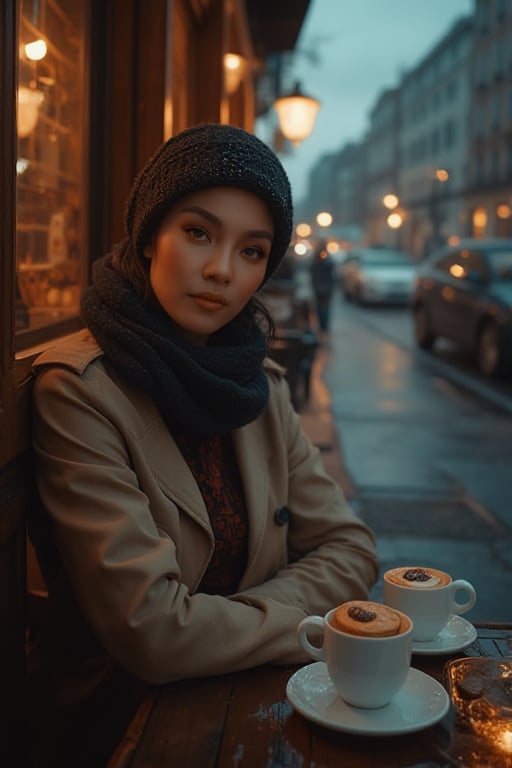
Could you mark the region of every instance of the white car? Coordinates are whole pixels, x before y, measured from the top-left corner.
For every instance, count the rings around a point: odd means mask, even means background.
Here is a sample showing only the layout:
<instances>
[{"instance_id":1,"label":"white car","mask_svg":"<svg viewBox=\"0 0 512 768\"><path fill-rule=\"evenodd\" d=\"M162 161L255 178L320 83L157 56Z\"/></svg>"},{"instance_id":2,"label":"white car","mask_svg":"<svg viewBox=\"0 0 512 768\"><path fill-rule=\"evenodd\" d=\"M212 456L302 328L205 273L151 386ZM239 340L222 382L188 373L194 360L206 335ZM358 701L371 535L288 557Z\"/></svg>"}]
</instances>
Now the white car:
<instances>
[{"instance_id":1,"label":"white car","mask_svg":"<svg viewBox=\"0 0 512 768\"><path fill-rule=\"evenodd\" d=\"M341 290L346 300L354 300L361 304L408 304L412 295L416 273L416 268L410 257L406 252L389 248L368 248L362 247L350 251L340 269L340 280Z\"/></svg>"}]
</instances>

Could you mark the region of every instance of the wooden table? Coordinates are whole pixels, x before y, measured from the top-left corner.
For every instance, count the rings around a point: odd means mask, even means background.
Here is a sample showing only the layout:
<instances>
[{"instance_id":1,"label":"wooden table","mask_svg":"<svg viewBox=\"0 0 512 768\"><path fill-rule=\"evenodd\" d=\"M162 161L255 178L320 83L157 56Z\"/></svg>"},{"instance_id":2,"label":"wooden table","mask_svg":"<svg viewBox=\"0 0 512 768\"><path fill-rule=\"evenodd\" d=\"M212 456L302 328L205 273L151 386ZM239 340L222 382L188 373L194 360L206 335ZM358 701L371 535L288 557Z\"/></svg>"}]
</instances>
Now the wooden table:
<instances>
[{"instance_id":1,"label":"wooden table","mask_svg":"<svg viewBox=\"0 0 512 768\"><path fill-rule=\"evenodd\" d=\"M206 679L190 680L164 686L144 702L108 768L163 768L170 766L193 768L410 768L414 766L425 768L512 768L512 754L490 754L481 740L462 726L453 707L439 723L424 730L406 735L381 737L356 736L334 731L312 723L293 710L286 699L286 683L297 667L265 667ZM478 626L478 640L461 653L450 656L413 655L412 665L442 682L446 662L458 656L512 657L512 625L492 625Z\"/></svg>"}]
</instances>

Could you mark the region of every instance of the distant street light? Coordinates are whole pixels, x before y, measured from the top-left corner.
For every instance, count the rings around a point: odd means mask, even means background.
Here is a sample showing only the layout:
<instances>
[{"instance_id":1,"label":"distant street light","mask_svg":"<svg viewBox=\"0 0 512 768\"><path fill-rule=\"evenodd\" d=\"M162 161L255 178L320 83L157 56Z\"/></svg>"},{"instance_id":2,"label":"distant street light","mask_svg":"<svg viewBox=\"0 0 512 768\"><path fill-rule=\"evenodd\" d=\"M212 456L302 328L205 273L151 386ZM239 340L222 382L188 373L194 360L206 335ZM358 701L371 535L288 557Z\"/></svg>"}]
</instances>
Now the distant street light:
<instances>
[{"instance_id":1,"label":"distant street light","mask_svg":"<svg viewBox=\"0 0 512 768\"><path fill-rule=\"evenodd\" d=\"M390 228L395 230L400 229L403 223L403 217L400 213L396 212L390 214L387 218L387 223Z\"/></svg>"},{"instance_id":2,"label":"distant street light","mask_svg":"<svg viewBox=\"0 0 512 768\"><path fill-rule=\"evenodd\" d=\"M395 209L399 204L399 198L394 194L389 193L384 196L382 200L384 206L390 210Z\"/></svg>"},{"instance_id":3,"label":"distant street light","mask_svg":"<svg viewBox=\"0 0 512 768\"><path fill-rule=\"evenodd\" d=\"M299 223L296 228L296 235L303 238L308 237L311 235L312 230L311 226L307 223Z\"/></svg>"},{"instance_id":4,"label":"distant street light","mask_svg":"<svg viewBox=\"0 0 512 768\"><path fill-rule=\"evenodd\" d=\"M332 224L333 218L330 213L326 211L321 211L316 217L316 221L319 226L323 227L327 227Z\"/></svg>"},{"instance_id":5,"label":"distant street light","mask_svg":"<svg viewBox=\"0 0 512 768\"><path fill-rule=\"evenodd\" d=\"M449 180L449 174L447 170L443 168L438 168L433 172L432 183L430 193L429 210L431 226L431 247L436 249L442 241L441 236L441 227L444 217L440 209L439 200L439 195L441 187Z\"/></svg>"},{"instance_id":6,"label":"distant street light","mask_svg":"<svg viewBox=\"0 0 512 768\"><path fill-rule=\"evenodd\" d=\"M439 182L443 183L449 180L449 172L444 169L436 169L435 173L435 177Z\"/></svg>"},{"instance_id":7,"label":"distant street light","mask_svg":"<svg viewBox=\"0 0 512 768\"><path fill-rule=\"evenodd\" d=\"M297 243L294 247L294 252L299 256L305 256L307 253L308 249L305 243Z\"/></svg>"},{"instance_id":8,"label":"distant street light","mask_svg":"<svg viewBox=\"0 0 512 768\"><path fill-rule=\"evenodd\" d=\"M389 228L390 229L395 231L394 241L397 248L401 247L401 237L402 233L400 231L405 219L405 213L403 209L399 207L400 202L398 196L393 193L388 193L383 196L382 201L383 206L390 211L386 218L386 223Z\"/></svg>"}]
</instances>

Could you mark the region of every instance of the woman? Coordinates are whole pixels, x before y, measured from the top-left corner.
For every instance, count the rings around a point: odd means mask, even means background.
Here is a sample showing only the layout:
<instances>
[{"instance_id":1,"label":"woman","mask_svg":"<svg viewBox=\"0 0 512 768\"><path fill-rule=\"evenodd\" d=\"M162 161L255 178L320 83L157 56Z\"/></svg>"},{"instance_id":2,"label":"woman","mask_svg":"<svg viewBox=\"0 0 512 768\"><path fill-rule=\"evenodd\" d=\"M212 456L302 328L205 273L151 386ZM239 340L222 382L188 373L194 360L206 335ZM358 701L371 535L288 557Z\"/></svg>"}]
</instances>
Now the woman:
<instances>
[{"instance_id":1,"label":"woman","mask_svg":"<svg viewBox=\"0 0 512 768\"><path fill-rule=\"evenodd\" d=\"M82 720L98 718L103 700L132 688L139 696L137 681L158 685L186 677L210 675L266 663L306 662L295 635L298 623L308 613L322 613L341 601L364 597L378 576L373 536L347 505L338 486L325 474L318 451L303 433L281 370L267 358L272 323L255 295L281 262L292 234L292 203L288 179L279 161L264 143L241 129L223 125L199 125L173 137L160 148L135 180L126 210L127 239L94 265L92 285L84 293L81 312L87 329L36 359L34 442L39 495L52 523L52 534L59 557L53 556L48 625L43 631L32 664L33 690L54 689L57 704L69 714L78 701Z\"/></svg>"}]
</instances>

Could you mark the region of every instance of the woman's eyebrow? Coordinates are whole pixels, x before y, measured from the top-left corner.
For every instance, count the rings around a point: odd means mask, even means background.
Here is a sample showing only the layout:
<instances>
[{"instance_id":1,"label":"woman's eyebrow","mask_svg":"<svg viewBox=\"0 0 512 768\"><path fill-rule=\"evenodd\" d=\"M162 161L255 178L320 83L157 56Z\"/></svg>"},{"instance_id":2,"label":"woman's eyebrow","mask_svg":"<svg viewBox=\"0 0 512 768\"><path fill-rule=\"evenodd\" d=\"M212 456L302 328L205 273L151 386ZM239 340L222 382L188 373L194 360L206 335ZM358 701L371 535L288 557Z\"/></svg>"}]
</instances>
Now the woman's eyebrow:
<instances>
[{"instance_id":1,"label":"woman's eyebrow","mask_svg":"<svg viewBox=\"0 0 512 768\"><path fill-rule=\"evenodd\" d=\"M196 213L201 215L213 224L220 226L222 225L222 221L210 211L200 206L193 205L182 209L181 212L186 213ZM250 230L246 234L251 237L256 237L268 239L271 243L273 240L273 236L271 232L267 230Z\"/></svg>"},{"instance_id":2,"label":"woman's eyebrow","mask_svg":"<svg viewBox=\"0 0 512 768\"><path fill-rule=\"evenodd\" d=\"M220 219L208 210L203 208L199 206L189 206L180 210L184 213L196 213L201 215L212 223L218 225L222 225Z\"/></svg>"}]
</instances>

